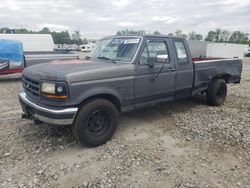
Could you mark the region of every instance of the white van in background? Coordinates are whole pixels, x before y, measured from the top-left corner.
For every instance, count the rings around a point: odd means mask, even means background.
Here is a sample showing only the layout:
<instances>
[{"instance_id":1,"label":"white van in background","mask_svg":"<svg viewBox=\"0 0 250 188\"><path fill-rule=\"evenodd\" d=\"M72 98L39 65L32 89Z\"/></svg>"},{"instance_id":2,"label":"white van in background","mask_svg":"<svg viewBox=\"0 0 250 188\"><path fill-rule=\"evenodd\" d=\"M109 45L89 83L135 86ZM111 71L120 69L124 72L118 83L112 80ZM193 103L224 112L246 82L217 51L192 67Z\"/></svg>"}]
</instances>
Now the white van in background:
<instances>
[{"instance_id":1,"label":"white van in background","mask_svg":"<svg viewBox=\"0 0 250 188\"><path fill-rule=\"evenodd\" d=\"M88 44L84 44L79 46L82 52L90 52L94 49L95 45L94 43L90 43Z\"/></svg>"}]
</instances>

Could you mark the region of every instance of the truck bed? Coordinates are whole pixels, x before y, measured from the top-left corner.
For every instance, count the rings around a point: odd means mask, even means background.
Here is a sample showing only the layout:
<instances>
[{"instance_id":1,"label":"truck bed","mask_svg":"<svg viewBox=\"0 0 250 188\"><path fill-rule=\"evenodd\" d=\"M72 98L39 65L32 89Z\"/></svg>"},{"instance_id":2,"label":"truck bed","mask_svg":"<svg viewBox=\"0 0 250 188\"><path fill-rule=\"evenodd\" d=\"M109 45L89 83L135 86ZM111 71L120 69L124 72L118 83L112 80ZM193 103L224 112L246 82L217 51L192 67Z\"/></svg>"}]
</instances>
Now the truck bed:
<instances>
[{"instance_id":1,"label":"truck bed","mask_svg":"<svg viewBox=\"0 0 250 188\"><path fill-rule=\"evenodd\" d=\"M240 59L233 59L213 58L193 58L194 72L194 82L192 95L201 92L206 91L208 87L208 85L214 77L223 77L227 82L228 83L239 83L241 78L242 66L242 60Z\"/></svg>"}]
</instances>

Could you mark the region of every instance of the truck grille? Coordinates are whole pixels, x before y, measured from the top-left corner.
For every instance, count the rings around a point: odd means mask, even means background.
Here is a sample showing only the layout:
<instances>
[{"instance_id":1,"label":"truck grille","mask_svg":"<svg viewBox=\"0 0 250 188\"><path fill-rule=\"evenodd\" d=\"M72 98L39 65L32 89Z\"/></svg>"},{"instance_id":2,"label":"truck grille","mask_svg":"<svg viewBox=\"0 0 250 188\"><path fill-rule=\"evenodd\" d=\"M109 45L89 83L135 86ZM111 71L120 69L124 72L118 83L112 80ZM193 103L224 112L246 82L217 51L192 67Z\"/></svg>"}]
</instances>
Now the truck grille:
<instances>
[{"instance_id":1,"label":"truck grille","mask_svg":"<svg viewBox=\"0 0 250 188\"><path fill-rule=\"evenodd\" d=\"M29 77L25 75L23 75L23 86L25 91L27 95L32 96L30 97L40 98L40 81L33 78Z\"/></svg>"}]
</instances>

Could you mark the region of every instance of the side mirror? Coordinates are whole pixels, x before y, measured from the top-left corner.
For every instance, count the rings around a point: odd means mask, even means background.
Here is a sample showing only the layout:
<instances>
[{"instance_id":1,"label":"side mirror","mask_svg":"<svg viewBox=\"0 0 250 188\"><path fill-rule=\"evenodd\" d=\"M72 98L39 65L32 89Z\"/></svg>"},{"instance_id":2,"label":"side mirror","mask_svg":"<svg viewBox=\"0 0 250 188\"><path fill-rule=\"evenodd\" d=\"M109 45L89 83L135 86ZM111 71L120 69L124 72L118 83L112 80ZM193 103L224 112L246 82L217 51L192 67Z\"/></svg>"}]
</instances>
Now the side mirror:
<instances>
[{"instance_id":1,"label":"side mirror","mask_svg":"<svg viewBox=\"0 0 250 188\"><path fill-rule=\"evenodd\" d=\"M168 58L168 54L160 54L156 56L158 64L159 63L169 63Z\"/></svg>"},{"instance_id":2,"label":"side mirror","mask_svg":"<svg viewBox=\"0 0 250 188\"><path fill-rule=\"evenodd\" d=\"M153 66L154 68L154 64L157 63L157 59L153 57L151 57L147 59L148 63L148 66L152 68Z\"/></svg>"}]
</instances>

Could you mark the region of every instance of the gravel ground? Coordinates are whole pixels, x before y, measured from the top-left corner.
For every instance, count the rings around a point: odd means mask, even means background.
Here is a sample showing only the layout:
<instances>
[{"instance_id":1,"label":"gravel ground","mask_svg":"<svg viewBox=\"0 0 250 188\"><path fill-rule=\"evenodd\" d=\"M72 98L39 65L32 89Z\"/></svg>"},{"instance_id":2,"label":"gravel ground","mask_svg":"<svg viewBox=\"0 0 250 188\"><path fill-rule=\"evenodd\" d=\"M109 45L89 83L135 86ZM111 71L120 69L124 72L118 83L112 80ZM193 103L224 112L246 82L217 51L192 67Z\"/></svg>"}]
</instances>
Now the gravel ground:
<instances>
[{"instance_id":1,"label":"gravel ground","mask_svg":"<svg viewBox=\"0 0 250 188\"><path fill-rule=\"evenodd\" d=\"M31 121L20 119L21 111L17 96L22 89L20 75L0 76L0 83L0 187L165 187L250 187L250 61L245 60L244 65L243 75L241 84L229 85L227 99L223 106L217 107L210 107L205 104L203 96L196 96L189 100L184 100L155 106L155 107L128 113L121 115L119 127L113 139L106 144L97 148L89 148L83 147L74 141L69 128L53 127L43 124L36 127Z\"/></svg>"}]
</instances>

